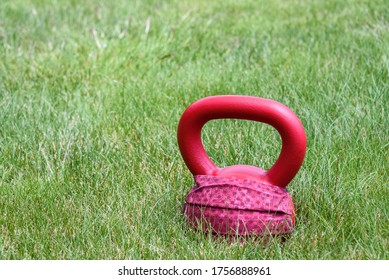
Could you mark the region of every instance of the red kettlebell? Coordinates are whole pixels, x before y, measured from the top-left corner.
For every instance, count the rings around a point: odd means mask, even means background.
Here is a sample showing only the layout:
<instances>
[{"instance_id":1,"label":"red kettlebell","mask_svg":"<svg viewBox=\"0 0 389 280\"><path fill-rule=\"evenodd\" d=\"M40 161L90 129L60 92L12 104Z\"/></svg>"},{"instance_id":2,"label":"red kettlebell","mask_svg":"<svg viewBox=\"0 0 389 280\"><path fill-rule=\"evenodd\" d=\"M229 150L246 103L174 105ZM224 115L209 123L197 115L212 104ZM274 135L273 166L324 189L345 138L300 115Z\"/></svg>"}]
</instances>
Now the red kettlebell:
<instances>
[{"instance_id":1,"label":"red kettlebell","mask_svg":"<svg viewBox=\"0 0 389 280\"><path fill-rule=\"evenodd\" d=\"M188 107L183 114L178 125L178 143L183 158L188 168L194 176L196 184L185 199L184 212L190 223L196 227L200 226L206 231L221 234L258 235L269 234L284 234L292 231L295 219L293 202L285 187L295 176L302 165L306 150L306 136L301 122L295 114L286 106L276 101L257 97L233 95L209 96L199 100ZM266 123L274 127L280 133L282 140L282 149L276 162L268 171L258 167L246 165L235 165L222 168L215 165L206 153L201 140L201 130L207 121L226 118L250 120Z\"/></svg>"}]
</instances>

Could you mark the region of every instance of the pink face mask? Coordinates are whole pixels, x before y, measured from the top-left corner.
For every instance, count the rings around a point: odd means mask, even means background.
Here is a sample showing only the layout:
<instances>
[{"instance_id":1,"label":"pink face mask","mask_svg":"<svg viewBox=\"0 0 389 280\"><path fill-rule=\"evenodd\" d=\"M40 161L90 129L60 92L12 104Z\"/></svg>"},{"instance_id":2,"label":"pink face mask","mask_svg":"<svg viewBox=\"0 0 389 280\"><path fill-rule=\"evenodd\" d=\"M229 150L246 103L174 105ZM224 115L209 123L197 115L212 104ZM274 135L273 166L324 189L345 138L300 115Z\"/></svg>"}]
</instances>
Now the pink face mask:
<instances>
[{"instance_id":1,"label":"pink face mask","mask_svg":"<svg viewBox=\"0 0 389 280\"><path fill-rule=\"evenodd\" d=\"M277 234L284 234L292 231L295 219L293 202L285 187L294 178L301 166L305 155L306 147L306 138L303 126L295 114L287 107L275 101L262 98L248 96L226 95L224 96L213 96L201 99L189 106L181 117L178 128L178 142L182 156L188 168L194 176L196 184L191 190L185 200L184 211L189 223L193 226L213 233L224 234L254 235ZM280 155L274 165L268 170L246 165L236 165L220 168L213 163L205 151L201 139L201 128L210 120L225 118L242 119L263 122L275 127L282 137L282 147Z\"/></svg>"}]
</instances>

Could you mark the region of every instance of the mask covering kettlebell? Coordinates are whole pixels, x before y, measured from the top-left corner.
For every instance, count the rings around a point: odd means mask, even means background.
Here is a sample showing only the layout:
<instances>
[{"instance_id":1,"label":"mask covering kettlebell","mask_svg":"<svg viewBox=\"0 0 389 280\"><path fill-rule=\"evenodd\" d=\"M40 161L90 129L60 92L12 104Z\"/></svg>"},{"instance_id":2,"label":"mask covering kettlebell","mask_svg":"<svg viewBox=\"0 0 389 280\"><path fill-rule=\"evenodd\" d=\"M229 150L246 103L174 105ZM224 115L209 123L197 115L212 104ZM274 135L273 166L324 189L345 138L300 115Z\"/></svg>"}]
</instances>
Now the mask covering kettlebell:
<instances>
[{"instance_id":1,"label":"mask covering kettlebell","mask_svg":"<svg viewBox=\"0 0 389 280\"><path fill-rule=\"evenodd\" d=\"M250 235L284 234L292 232L295 222L294 205L286 187L295 176L302 165L306 150L306 136L301 122L295 114L286 106L273 100L250 96L228 95L206 97L195 102L186 109L181 118L178 127L178 142L181 154L188 168L194 177L195 185L186 197L184 207L184 213L190 225L196 228L201 228L206 232L211 232L215 234ZM215 165L207 154L202 143L201 136L202 127L210 120L227 119L249 120L266 123L274 127L280 134L282 141L282 146L280 154L273 166L269 170L247 165L235 165L222 168Z\"/></svg>"}]
</instances>

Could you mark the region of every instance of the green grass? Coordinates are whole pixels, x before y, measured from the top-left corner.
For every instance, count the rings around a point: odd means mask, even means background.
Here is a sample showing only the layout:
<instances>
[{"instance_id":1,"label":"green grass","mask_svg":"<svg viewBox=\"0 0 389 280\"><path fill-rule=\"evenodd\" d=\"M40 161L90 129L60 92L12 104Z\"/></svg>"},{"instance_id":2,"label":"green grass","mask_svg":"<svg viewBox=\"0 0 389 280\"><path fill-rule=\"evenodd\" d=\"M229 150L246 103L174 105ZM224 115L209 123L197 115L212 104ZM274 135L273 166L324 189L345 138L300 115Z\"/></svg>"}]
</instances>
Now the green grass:
<instances>
[{"instance_id":1,"label":"green grass","mask_svg":"<svg viewBox=\"0 0 389 280\"><path fill-rule=\"evenodd\" d=\"M389 72L389 10L384 0L348 1L256 1L252 0L236 1L123 1L1 0L0 8L0 259L388 259L389 237L388 138ZM274 99L290 107L302 120L307 133L308 149L303 167L288 187L295 203L297 219L294 234L282 245L276 237L265 245L255 239L243 243L214 238L188 228L181 211L185 197L194 182L179 153L176 138L177 124L182 113L189 104L202 97L216 94L245 94ZM243 163L269 168L278 156L281 144L277 133L266 125L244 121L223 120L207 123L202 139L212 159L221 166Z\"/></svg>"}]
</instances>

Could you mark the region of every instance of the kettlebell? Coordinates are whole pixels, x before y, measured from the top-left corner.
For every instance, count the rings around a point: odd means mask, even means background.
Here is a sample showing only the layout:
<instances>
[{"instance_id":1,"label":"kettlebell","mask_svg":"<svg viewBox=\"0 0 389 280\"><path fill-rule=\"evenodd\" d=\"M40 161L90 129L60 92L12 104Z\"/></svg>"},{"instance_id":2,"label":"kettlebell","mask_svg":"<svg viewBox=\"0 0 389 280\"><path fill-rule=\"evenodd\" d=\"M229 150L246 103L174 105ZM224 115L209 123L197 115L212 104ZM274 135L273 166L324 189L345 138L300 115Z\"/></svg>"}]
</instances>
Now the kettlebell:
<instances>
[{"instance_id":1,"label":"kettlebell","mask_svg":"<svg viewBox=\"0 0 389 280\"><path fill-rule=\"evenodd\" d=\"M286 187L298 172L303 162L306 151L306 135L302 124L298 117L286 106L278 102L268 99L251 96L231 95L220 95L207 97L196 101L187 108L179 121L177 135L179 148L184 161L189 170L193 175L196 184L185 198L184 213L187 220L191 226L216 234L260 235L270 234L281 234L290 233L293 229L295 221L294 205ZM202 127L209 121L218 119L238 119L262 122L270 125L278 131L282 140L282 148L277 160L271 168L267 170L254 166L240 164L224 167L216 166L205 151L201 138Z\"/></svg>"}]
</instances>

